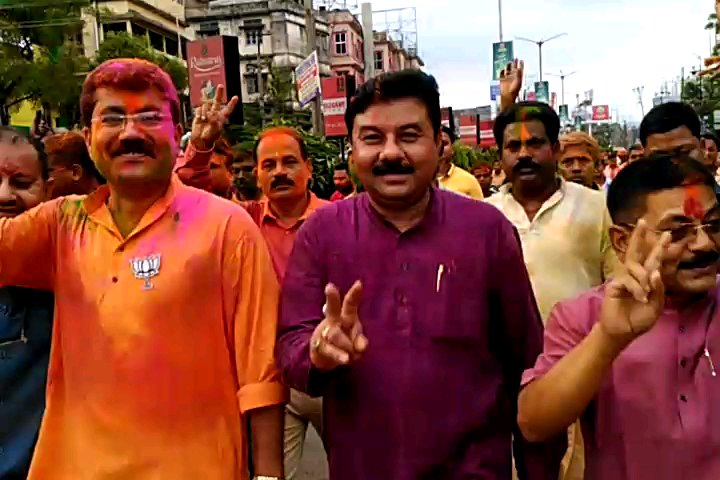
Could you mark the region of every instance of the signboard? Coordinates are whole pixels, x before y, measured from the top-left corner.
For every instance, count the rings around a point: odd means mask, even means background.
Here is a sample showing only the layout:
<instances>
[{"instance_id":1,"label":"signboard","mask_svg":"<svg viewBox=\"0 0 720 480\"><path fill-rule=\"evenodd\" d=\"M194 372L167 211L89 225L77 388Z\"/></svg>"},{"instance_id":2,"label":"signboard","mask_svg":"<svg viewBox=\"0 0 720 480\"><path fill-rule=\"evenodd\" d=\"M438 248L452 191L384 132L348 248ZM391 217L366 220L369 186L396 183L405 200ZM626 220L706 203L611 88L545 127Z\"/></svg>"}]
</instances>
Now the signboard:
<instances>
[{"instance_id":1,"label":"signboard","mask_svg":"<svg viewBox=\"0 0 720 480\"><path fill-rule=\"evenodd\" d=\"M459 116L459 136L461 142L468 145L475 146L478 144L478 118L477 114L464 114Z\"/></svg>"},{"instance_id":2,"label":"signboard","mask_svg":"<svg viewBox=\"0 0 720 480\"><path fill-rule=\"evenodd\" d=\"M536 101L536 94L534 91L530 91L528 92L527 93L527 100L530 101Z\"/></svg>"},{"instance_id":3,"label":"signboard","mask_svg":"<svg viewBox=\"0 0 720 480\"><path fill-rule=\"evenodd\" d=\"M479 122L480 132L480 146L484 148L489 148L495 146L496 144L493 132L493 120L482 120Z\"/></svg>"},{"instance_id":4,"label":"signboard","mask_svg":"<svg viewBox=\"0 0 720 480\"><path fill-rule=\"evenodd\" d=\"M559 115L561 122L561 124L565 124L569 123L569 109L568 105L560 105L559 110Z\"/></svg>"},{"instance_id":5,"label":"signboard","mask_svg":"<svg viewBox=\"0 0 720 480\"><path fill-rule=\"evenodd\" d=\"M551 95L551 99L550 103L551 107L555 110L557 110L557 96L556 92L552 92Z\"/></svg>"},{"instance_id":6,"label":"signboard","mask_svg":"<svg viewBox=\"0 0 720 480\"><path fill-rule=\"evenodd\" d=\"M301 107L304 107L312 101L320 92L321 86L319 72L319 66L317 52L313 51L310 55L299 64L295 69L295 77L299 103Z\"/></svg>"},{"instance_id":7,"label":"signboard","mask_svg":"<svg viewBox=\"0 0 720 480\"><path fill-rule=\"evenodd\" d=\"M500 73L508 64L512 62L514 58L513 48L513 44L512 40L507 42L503 42L493 43L493 80L497 81L500 77Z\"/></svg>"},{"instance_id":8,"label":"signboard","mask_svg":"<svg viewBox=\"0 0 720 480\"><path fill-rule=\"evenodd\" d=\"M196 108L203 103L214 99L217 91L217 86L221 84L225 86L227 97L237 96L242 100L242 91L240 77L240 63L238 45L238 38L233 36L215 36L187 43L186 54L191 105ZM236 108L229 119L232 124L243 124L243 108Z\"/></svg>"},{"instance_id":9,"label":"signboard","mask_svg":"<svg viewBox=\"0 0 720 480\"><path fill-rule=\"evenodd\" d=\"M325 136L330 137L346 137L348 133L344 117L348 103L348 96L346 78L345 76L336 76L322 79L322 111L324 119Z\"/></svg>"},{"instance_id":10,"label":"signboard","mask_svg":"<svg viewBox=\"0 0 720 480\"><path fill-rule=\"evenodd\" d=\"M608 105L593 105L592 108L592 121L610 121L610 110Z\"/></svg>"},{"instance_id":11,"label":"signboard","mask_svg":"<svg viewBox=\"0 0 720 480\"><path fill-rule=\"evenodd\" d=\"M549 82L545 81L541 82L535 82L535 91L536 101L541 102L548 104L550 103Z\"/></svg>"},{"instance_id":12,"label":"signboard","mask_svg":"<svg viewBox=\"0 0 720 480\"><path fill-rule=\"evenodd\" d=\"M498 84L494 84L494 83L490 85L490 93L491 101L496 101L500 96L500 85Z\"/></svg>"},{"instance_id":13,"label":"signboard","mask_svg":"<svg viewBox=\"0 0 720 480\"><path fill-rule=\"evenodd\" d=\"M455 131L455 124L453 116L453 111L451 107L441 108L441 124L446 127L452 129L450 130Z\"/></svg>"},{"instance_id":14,"label":"signboard","mask_svg":"<svg viewBox=\"0 0 720 480\"><path fill-rule=\"evenodd\" d=\"M191 106L196 107L214 99L217 86L226 83L224 63L224 57L222 37L217 36L187 43L187 58L190 94Z\"/></svg>"}]
</instances>

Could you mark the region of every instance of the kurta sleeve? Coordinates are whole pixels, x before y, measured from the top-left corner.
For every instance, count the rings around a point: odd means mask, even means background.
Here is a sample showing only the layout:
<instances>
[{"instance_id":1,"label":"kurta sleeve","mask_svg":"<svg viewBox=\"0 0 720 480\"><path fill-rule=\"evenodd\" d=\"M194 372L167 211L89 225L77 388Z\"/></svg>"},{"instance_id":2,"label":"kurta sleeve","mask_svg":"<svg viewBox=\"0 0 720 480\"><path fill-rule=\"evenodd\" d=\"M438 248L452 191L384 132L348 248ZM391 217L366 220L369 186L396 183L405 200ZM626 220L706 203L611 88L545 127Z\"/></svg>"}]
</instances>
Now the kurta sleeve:
<instances>
[{"instance_id":1,"label":"kurta sleeve","mask_svg":"<svg viewBox=\"0 0 720 480\"><path fill-rule=\"evenodd\" d=\"M609 228L612 224L612 221L606 208L605 210L602 224L601 241L601 249L603 265L603 280L606 281L614 277L620 269L621 265L618 259L609 237Z\"/></svg>"},{"instance_id":2,"label":"kurta sleeve","mask_svg":"<svg viewBox=\"0 0 720 480\"><path fill-rule=\"evenodd\" d=\"M543 327L523 258L520 241L516 229L504 218L500 223L494 251L491 270L494 286L490 295L492 321L497 333L493 336L497 339L495 347L504 364L505 383L508 387L515 419L517 415L517 404L523 371L533 366L538 356L542 353ZM524 439L517 425L514 427L513 449L519 479L556 480L559 474L561 461L567 445L565 434L548 442L531 444Z\"/></svg>"},{"instance_id":3,"label":"kurta sleeve","mask_svg":"<svg viewBox=\"0 0 720 480\"><path fill-rule=\"evenodd\" d=\"M274 361L274 349L276 336L279 288L266 245L257 228L243 212L241 222L231 219L225 238L229 250L223 258L224 282L228 290L225 295L234 305L232 320L233 347L239 388L238 393L239 408L242 413L255 409L282 404L287 401L287 389L282 385L279 372Z\"/></svg>"},{"instance_id":4,"label":"kurta sleeve","mask_svg":"<svg viewBox=\"0 0 720 480\"><path fill-rule=\"evenodd\" d=\"M40 205L13 218L6 218L0 219L0 286L15 286L41 290L52 290L55 265L55 250L57 226L58 210L65 199L61 198Z\"/></svg>"},{"instance_id":5,"label":"kurta sleeve","mask_svg":"<svg viewBox=\"0 0 720 480\"><path fill-rule=\"evenodd\" d=\"M324 290L327 279L325 258L319 238L322 234L321 212L317 212L308 219L298 232L286 271L282 288L278 339L276 356L286 384L291 387L314 396L322 395L327 376L314 369L310 361L309 343L313 332L323 318L322 309L325 299Z\"/></svg>"},{"instance_id":6,"label":"kurta sleeve","mask_svg":"<svg viewBox=\"0 0 720 480\"><path fill-rule=\"evenodd\" d=\"M211 191L209 163L213 152L198 152L192 144L193 143L189 141L182 161L177 163L175 168L175 172L183 183L190 186L207 191Z\"/></svg>"}]
</instances>

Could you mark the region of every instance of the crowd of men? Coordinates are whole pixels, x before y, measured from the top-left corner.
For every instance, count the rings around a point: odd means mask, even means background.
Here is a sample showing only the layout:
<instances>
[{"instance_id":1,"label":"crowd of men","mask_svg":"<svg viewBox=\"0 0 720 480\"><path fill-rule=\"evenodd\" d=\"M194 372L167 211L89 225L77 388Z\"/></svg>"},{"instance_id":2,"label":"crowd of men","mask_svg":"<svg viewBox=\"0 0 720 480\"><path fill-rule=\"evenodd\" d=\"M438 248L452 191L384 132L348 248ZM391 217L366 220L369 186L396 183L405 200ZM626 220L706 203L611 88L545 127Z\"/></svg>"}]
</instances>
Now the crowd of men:
<instances>
[{"instance_id":1,"label":"crowd of men","mask_svg":"<svg viewBox=\"0 0 720 480\"><path fill-rule=\"evenodd\" d=\"M322 434L332 480L510 479L547 480L717 480L720 476L720 326L717 320L720 213L715 176L719 143L687 105L672 102L652 109L641 122L639 144L605 159L596 140L581 131L561 135L559 116L545 103L517 101L522 81L522 63L511 63L501 76L502 109L493 125L500 156L496 165L477 164L468 173L453 164L454 132L442 128L438 87L433 77L418 71L402 71L375 78L359 88L345 113L352 146L350 162L336 165L333 201L321 200L309 189L314 167L301 134L289 127L270 127L259 135L251 153L236 152L222 134L238 98L226 99L221 85L214 100L196 109L190 134L183 137L178 96L170 78L157 65L141 60L113 59L99 66L85 79L81 100L83 131L28 138L8 127L0 127L0 396L0 480L293 479L296 475L309 425Z\"/></svg>"}]
</instances>

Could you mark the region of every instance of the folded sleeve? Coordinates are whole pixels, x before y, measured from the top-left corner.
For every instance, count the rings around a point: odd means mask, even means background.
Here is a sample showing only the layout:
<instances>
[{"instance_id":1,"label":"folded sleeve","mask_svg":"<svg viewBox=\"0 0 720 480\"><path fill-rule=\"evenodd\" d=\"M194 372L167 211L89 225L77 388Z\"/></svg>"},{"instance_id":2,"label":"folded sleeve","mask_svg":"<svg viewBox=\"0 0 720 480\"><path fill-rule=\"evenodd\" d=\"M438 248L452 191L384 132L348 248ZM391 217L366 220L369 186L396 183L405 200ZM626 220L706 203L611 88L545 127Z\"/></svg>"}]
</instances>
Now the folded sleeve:
<instances>
[{"instance_id":1,"label":"folded sleeve","mask_svg":"<svg viewBox=\"0 0 720 480\"><path fill-rule=\"evenodd\" d=\"M286 403L288 394L287 389L283 386L274 358L274 351L277 328L279 288L266 245L257 227L244 212L240 212L239 219L232 219L225 238L229 249L223 260L225 275L224 283L229 291L224 295L232 301L232 335L238 385L238 404L241 412Z\"/></svg>"},{"instance_id":2,"label":"folded sleeve","mask_svg":"<svg viewBox=\"0 0 720 480\"><path fill-rule=\"evenodd\" d=\"M61 198L44 203L13 218L0 218L0 286L16 286L41 290L52 290L55 267L55 248L56 242L58 210L66 199Z\"/></svg>"},{"instance_id":3,"label":"folded sleeve","mask_svg":"<svg viewBox=\"0 0 720 480\"><path fill-rule=\"evenodd\" d=\"M198 152L192 144L193 143L189 141L184 156L175 166L175 172L183 183L190 186L207 191L211 191L210 172L209 164L213 152Z\"/></svg>"}]
</instances>

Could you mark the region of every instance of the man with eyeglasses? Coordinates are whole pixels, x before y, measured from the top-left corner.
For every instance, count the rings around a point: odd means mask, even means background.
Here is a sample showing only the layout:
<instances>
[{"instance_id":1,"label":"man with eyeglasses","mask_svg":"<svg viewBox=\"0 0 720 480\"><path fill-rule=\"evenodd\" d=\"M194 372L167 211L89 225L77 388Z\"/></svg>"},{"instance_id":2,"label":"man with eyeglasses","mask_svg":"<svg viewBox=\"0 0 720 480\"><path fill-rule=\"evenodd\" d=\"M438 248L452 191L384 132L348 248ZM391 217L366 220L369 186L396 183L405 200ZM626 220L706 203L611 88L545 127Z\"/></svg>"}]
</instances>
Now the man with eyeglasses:
<instances>
[{"instance_id":1,"label":"man with eyeglasses","mask_svg":"<svg viewBox=\"0 0 720 480\"><path fill-rule=\"evenodd\" d=\"M172 173L181 136L179 99L170 77L155 64L141 60L116 59L103 63L87 76L80 99L85 138L91 157L108 183L89 196L61 197L11 219L0 219L0 284L51 289L55 294L55 318L47 386L47 404L28 480L91 480L110 478L199 480L206 479L246 480L248 476L244 422L249 417L252 428L253 461L258 480L282 478L282 416L287 394L274 364L273 353L277 321L278 287L268 250L256 226L241 207L185 185ZM232 108L237 98L227 106L213 105L214 109Z\"/></svg>"},{"instance_id":2,"label":"man with eyeglasses","mask_svg":"<svg viewBox=\"0 0 720 480\"><path fill-rule=\"evenodd\" d=\"M714 191L714 177L698 162L683 154L656 157L631 163L615 178L608 191L608 206L614 224L610 228L611 241L625 268L611 281L574 298L556 304L545 330L544 351L534 367L523 374L523 388L519 400L519 424L527 440L541 441L563 431L580 416L583 429L587 480L675 480L679 479L716 480L720 477L720 325L717 319L720 290L717 279L720 256L720 207Z\"/></svg>"},{"instance_id":3,"label":"man with eyeglasses","mask_svg":"<svg viewBox=\"0 0 720 480\"><path fill-rule=\"evenodd\" d=\"M0 479L26 479L45 406L45 393L50 349L53 314L53 294L45 289L34 290L18 286L5 286L0 289L0 453ZM48 175L48 161L41 142L28 139L12 128L0 126L0 218L13 218L45 201Z\"/></svg>"}]
</instances>

